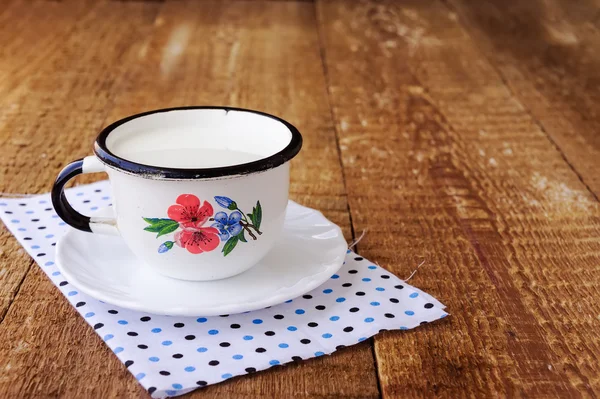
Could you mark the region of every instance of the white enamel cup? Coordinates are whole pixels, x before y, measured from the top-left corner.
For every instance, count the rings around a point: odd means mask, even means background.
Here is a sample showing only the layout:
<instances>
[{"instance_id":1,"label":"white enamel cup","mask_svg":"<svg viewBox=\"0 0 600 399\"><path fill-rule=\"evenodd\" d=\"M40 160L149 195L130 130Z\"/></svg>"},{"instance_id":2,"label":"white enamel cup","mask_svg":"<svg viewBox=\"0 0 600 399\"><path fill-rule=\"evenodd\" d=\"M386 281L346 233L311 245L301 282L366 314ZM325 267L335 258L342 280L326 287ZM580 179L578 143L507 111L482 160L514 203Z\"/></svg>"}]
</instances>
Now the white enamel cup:
<instances>
[{"instance_id":1,"label":"white enamel cup","mask_svg":"<svg viewBox=\"0 0 600 399\"><path fill-rule=\"evenodd\" d=\"M61 171L52 189L52 202L59 216L68 224L77 229L96 234L120 234L132 252L148 266L163 275L180 279L201 281L221 279L241 273L256 264L273 246L282 228L288 199L289 181L289 162L301 149L302 137L296 128L282 119L261 112L237 108L215 107L184 107L152 111L128 117L106 127L95 140L94 155L72 162ZM115 219L84 216L73 209L64 196L64 185L77 174L107 172L113 190Z\"/></svg>"}]
</instances>

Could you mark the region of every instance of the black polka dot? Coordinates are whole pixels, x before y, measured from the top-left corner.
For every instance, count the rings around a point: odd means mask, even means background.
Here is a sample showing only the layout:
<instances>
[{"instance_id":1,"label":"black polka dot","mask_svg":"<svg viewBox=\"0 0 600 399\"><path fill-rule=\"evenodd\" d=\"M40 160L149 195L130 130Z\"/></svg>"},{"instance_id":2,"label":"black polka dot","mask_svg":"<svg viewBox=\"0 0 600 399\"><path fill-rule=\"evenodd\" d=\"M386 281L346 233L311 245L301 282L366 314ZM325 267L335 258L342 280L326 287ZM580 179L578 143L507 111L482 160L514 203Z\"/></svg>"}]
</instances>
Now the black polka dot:
<instances>
[{"instance_id":1,"label":"black polka dot","mask_svg":"<svg viewBox=\"0 0 600 399\"><path fill-rule=\"evenodd\" d=\"M303 344L309 344L311 341L312 340L306 339L302 339L299 341Z\"/></svg>"},{"instance_id":2,"label":"black polka dot","mask_svg":"<svg viewBox=\"0 0 600 399\"><path fill-rule=\"evenodd\" d=\"M102 189L95 189L94 192L98 192L97 193L102 191L100 190Z\"/></svg>"},{"instance_id":3,"label":"black polka dot","mask_svg":"<svg viewBox=\"0 0 600 399\"><path fill-rule=\"evenodd\" d=\"M423 325L429 323L427 321L424 321L420 322L420 325Z\"/></svg>"},{"instance_id":4,"label":"black polka dot","mask_svg":"<svg viewBox=\"0 0 600 399\"><path fill-rule=\"evenodd\" d=\"M318 323L314 322L309 322L308 325L310 327L317 327L318 325Z\"/></svg>"},{"instance_id":5,"label":"black polka dot","mask_svg":"<svg viewBox=\"0 0 600 399\"><path fill-rule=\"evenodd\" d=\"M217 360L212 360L207 363L211 366L216 366L220 364L221 363Z\"/></svg>"},{"instance_id":6,"label":"black polka dot","mask_svg":"<svg viewBox=\"0 0 600 399\"><path fill-rule=\"evenodd\" d=\"M259 353L263 353L266 352L266 349L261 347L257 348L256 348L255 352Z\"/></svg>"},{"instance_id":7,"label":"black polka dot","mask_svg":"<svg viewBox=\"0 0 600 399\"><path fill-rule=\"evenodd\" d=\"M433 308L435 306L431 303L426 303L424 306L424 308L429 309Z\"/></svg>"},{"instance_id":8,"label":"black polka dot","mask_svg":"<svg viewBox=\"0 0 600 399\"><path fill-rule=\"evenodd\" d=\"M134 365L134 361L130 360L128 360L125 362L125 366L128 367L132 365L133 363Z\"/></svg>"},{"instance_id":9,"label":"black polka dot","mask_svg":"<svg viewBox=\"0 0 600 399\"><path fill-rule=\"evenodd\" d=\"M384 317L385 316L387 318L395 318L395 315L390 313L385 313Z\"/></svg>"},{"instance_id":10,"label":"black polka dot","mask_svg":"<svg viewBox=\"0 0 600 399\"><path fill-rule=\"evenodd\" d=\"M56 246L56 243L52 243L51 246Z\"/></svg>"},{"instance_id":11,"label":"black polka dot","mask_svg":"<svg viewBox=\"0 0 600 399\"><path fill-rule=\"evenodd\" d=\"M405 287L402 285L396 285L395 288L398 289L402 289Z\"/></svg>"},{"instance_id":12,"label":"black polka dot","mask_svg":"<svg viewBox=\"0 0 600 399\"><path fill-rule=\"evenodd\" d=\"M342 284L342 287L348 287L352 286L352 283L346 283Z\"/></svg>"},{"instance_id":13,"label":"black polka dot","mask_svg":"<svg viewBox=\"0 0 600 399\"><path fill-rule=\"evenodd\" d=\"M46 211L50 211L54 208L47 208L43 209Z\"/></svg>"},{"instance_id":14,"label":"black polka dot","mask_svg":"<svg viewBox=\"0 0 600 399\"><path fill-rule=\"evenodd\" d=\"M140 320L140 321L145 322L150 321L151 319L151 317L147 316L143 316L145 317L141 317Z\"/></svg>"},{"instance_id":15,"label":"black polka dot","mask_svg":"<svg viewBox=\"0 0 600 399\"><path fill-rule=\"evenodd\" d=\"M59 287L60 285L61 287L67 285L68 283L67 281L63 281L59 283Z\"/></svg>"},{"instance_id":16,"label":"black polka dot","mask_svg":"<svg viewBox=\"0 0 600 399\"><path fill-rule=\"evenodd\" d=\"M354 274L358 273L358 271L353 269L351 270L349 270L348 273L350 274Z\"/></svg>"},{"instance_id":17,"label":"black polka dot","mask_svg":"<svg viewBox=\"0 0 600 399\"><path fill-rule=\"evenodd\" d=\"M218 317L229 317L229 314L223 314L225 315L221 315Z\"/></svg>"},{"instance_id":18,"label":"black polka dot","mask_svg":"<svg viewBox=\"0 0 600 399\"><path fill-rule=\"evenodd\" d=\"M46 253L40 253L36 255L39 257L41 257L46 255Z\"/></svg>"},{"instance_id":19,"label":"black polka dot","mask_svg":"<svg viewBox=\"0 0 600 399\"><path fill-rule=\"evenodd\" d=\"M133 331L129 332L126 334L129 336L138 336L138 333Z\"/></svg>"},{"instance_id":20,"label":"black polka dot","mask_svg":"<svg viewBox=\"0 0 600 399\"><path fill-rule=\"evenodd\" d=\"M165 370L161 371L160 370L159 374L165 376L169 376L171 373L167 371L163 371Z\"/></svg>"},{"instance_id":21,"label":"black polka dot","mask_svg":"<svg viewBox=\"0 0 600 399\"><path fill-rule=\"evenodd\" d=\"M34 219L31 219L32 222L37 222L41 219L36 219L38 218Z\"/></svg>"},{"instance_id":22,"label":"black polka dot","mask_svg":"<svg viewBox=\"0 0 600 399\"><path fill-rule=\"evenodd\" d=\"M137 346L139 349L148 349L148 346L143 344L141 344Z\"/></svg>"},{"instance_id":23,"label":"black polka dot","mask_svg":"<svg viewBox=\"0 0 600 399\"><path fill-rule=\"evenodd\" d=\"M249 367L244 370L248 373L252 373L256 372L256 369L252 367Z\"/></svg>"},{"instance_id":24,"label":"black polka dot","mask_svg":"<svg viewBox=\"0 0 600 399\"><path fill-rule=\"evenodd\" d=\"M230 328L234 329L238 329L242 326L239 324L232 324L231 323Z\"/></svg>"},{"instance_id":25,"label":"black polka dot","mask_svg":"<svg viewBox=\"0 0 600 399\"><path fill-rule=\"evenodd\" d=\"M23 239L28 241L33 239L30 237L26 237Z\"/></svg>"},{"instance_id":26,"label":"black polka dot","mask_svg":"<svg viewBox=\"0 0 600 399\"><path fill-rule=\"evenodd\" d=\"M221 342L219 345L222 347L229 347L231 344L228 342Z\"/></svg>"},{"instance_id":27,"label":"black polka dot","mask_svg":"<svg viewBox=\"0 0 600 399\"><path fill-rule=\"evenodd\" d=\"M98 323L96 324L95 324L93 328L96 330L101 328L105 325L102 323Z\"/></svg>"},{"instance_id":28,"label":"black polka dot","mask_svg":"<svg viewBox=\"0 0 600 399\"><path fill-rule=\"evenodd\" d=\"M319 310L323 310L327 308L323 305L318 305L314 307L316 308L315 309Z\"/></svg>"},{"instance_id":29,"label":"black polka dot","mask_svg":"<svg viewBox=\"0 0 600 399\"><path fill-rule=\"evenodd\" d=\"M14 212L9 211L5 211L5 214L11 214Z\"/></svg>"},{"instance_id":30,"label":"black polka dot","mask_svg":"<svg viewBox=\"0 0 600 399\"><path fill-rule=\"evenodd\" d=\"M86 305L86 302L78 302L76 305L76 307L80 307Z\"/></svg>"},{"instance_id":31,"label":"black polka dot","mask_svg":"<svg viewBox=\"0 0 600 399\"><path fill-rule=\"evenodd\" d=\"M312 299L312 295L307 294L302 296L304 297L302 298L307 299Z\"/></svg>"},{"instance_id":32,"label":"black polka dot","mask_svg":"<svg viewBox=\"0 0 600 399\"><path fill-rule=\"evenodd\" d=\"M274 315L273 317L278 320L280 320L284 318L284 316L280 314L276 314L278 315Z\"/></svg>"},{"instance_id":33,"label":"black polka dot","mask_svg":"<svg viewBox=\"0 0 600 399\"><path fill-rule=\"evenodd\" d=\"M91 201L89 200L84 200L83 203L88 203Z\"/></svg>"},{"instance_id":34,"label":"black polka dot","mask_svg":"<svg viewBox=\"0 0 600 399\"><path fill-rule=\"evenodd\" d=\"M175 323L174 326L176 328L181 328L185 326L185 324L183 323Z\"/></svg>"},{"instance_id":35,"label":"black polka dot","mask_svg":"<svg viewBox=\"0 0 600 399\"><path fill-rule=\"evenodd\" d=\"M109 312L107 313L112 314L118 314L118 311L113 309L107 311Z\"/></svg>"},{"instance_id":36,"label":"black polka dot","mask_svg":"<svg viewBox=\"0 0 600 399\"><path fill-rule=\"evenodd\" d=\"M388 279L391 277L388 275L381 275L381 278L384 279Z\"/></svg>"},{"instance_id":37,"label":"black polka dot","mask_svg":"<svg viewBox=\"0 0 600 399\"><path fill-rule=\"evenodd\" d=\"M198 381L195 383L200 386L206 386L207 384L207 382L202 380Z\"/></svg>"},{"instance_id":38,"label":"black polka dot","mask_svg":"<svg viewBox=\"0 0 600 399\"><path fill-rule=\"evenodd\" d=\"M264 334L267 336L274 336L275 334L275 332L273 331L266 331Z\"/></svg>"},{"instance_id":39,"label":"black polka dot","mask_svg":"<svg viewBox=\"0 0 600 399\"><path fill-rule=\"evenodd\" d=\"M344 345L338 345L337 347L336 345L336 350L344 349L346 346Z\"/></svg>"},{"instance_id":40,"label":"black polka dot","mask_svg":"<svg viewBox=\"0 0 600 399\"><path fill-rule=\"evenodd\" d=\"M358 312L360 309L357 307L352 307L354 308L350 308L349 311L353 313Z\"/></svg>"},{"instance_id":41,"label":"black polka dot","mask_svg":"<svg viewBox=\"0 0 600 399\"><path fill-rule=\"evenodd\" d=\"M186 338L184 339L189 340L194 340L196 338L195 335L188 335L184 337Z\"/></svg>"},{"instance_id":42,"label":"black polka dot","mask_svg":"<svg viewBox=\"0 0 600 399\"><path fill-rule=\"evenodd\" d=\"M360 291L356 292L356 295L359 296L363 296L366 294L364 293L365 292Z\"/></svg>"},{"instance_id":43,"label":"black polka dot","mask_svg":"<svg viewBox=\"0 0 600 399\"><path fill-rule=\"evenodd\" d=\"M357 261L361 261L365 258L361 257L355 257L354 260Z\"/></svg>"},{"instance_id":44,"label":"black polka dot","mask_svg":"<svg viewBox=\"0 0 600 399\"><path fill-rule=\"evenodd\" d=\"M149 388L148 389L148 393L151 394L155 392L156 391L156 387L151 387Z\"/></svg>"},{"instance_id":45,"label":"black polka dot","mask_svg":"<svg viewBox=\"0 0 600 399\"><path fill-rule=\"evenodd\" d=\"M26 206L26 203L19 203L19 206Z\"/></svg>"},{"instance_id":46,"label":"black polka dot","mask_svg":"<svg viewBox=\"0 0 600 399\"><path fill-rule=\"evenodd\" d=\"M292 356L292 358L291 359L296 362L304 360L301 358L303 357L297 356Z\"/></svg>"},{"instance_id":47,"label":"black polka dot","mask_svg":"<svg viewBox=\"0 0 600 399\"><path fill-rule=\"evenodd\" d=\"M390 298L390 302L395 303L399 303L399 300L396 298Z\"/></svg>"},{"instance_id":48,"label":"black polka dot","mask_svg":"<svg viewBox=\"0 0 600 399\"><path fill-rule=\"evenodd\" d=\"M354 328L350 326L348 326L344 328L343 331L346 332L350 332L354 330Z\"/></svg>"},{"instance_id":49,"label":"black polka dot","mask_svg":"<svg viewBox=\"0 0 600 399\"><path fill-rule=\"evenodd\" d=\"M45 226L41 226L37 228L40 230L46 229L46 227Z\"/></svg>"},{"instance_id":50,"label":"black polka dot","mask_svg":"<svg viewBox=\"0 0 600 399\"><path fill-rule=\"evenodd\" d=\"M172 357L176 359L180 359L183 358L183 354L177 353L175 354L173 354Z\"/></svg>"}]
</instances>

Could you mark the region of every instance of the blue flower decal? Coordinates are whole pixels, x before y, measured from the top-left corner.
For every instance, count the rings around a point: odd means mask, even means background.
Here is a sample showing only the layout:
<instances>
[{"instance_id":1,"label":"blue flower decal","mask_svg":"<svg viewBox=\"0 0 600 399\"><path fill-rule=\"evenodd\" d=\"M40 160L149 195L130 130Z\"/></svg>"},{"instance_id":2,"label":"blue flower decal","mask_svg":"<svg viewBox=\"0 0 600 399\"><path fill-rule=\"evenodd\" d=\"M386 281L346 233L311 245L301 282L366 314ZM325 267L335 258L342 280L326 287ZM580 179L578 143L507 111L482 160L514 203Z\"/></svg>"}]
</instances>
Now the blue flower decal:
<instances>
[{"instance_id":1,"label":"blue flower decal","mask_svg":"<svg viewBox=\"0 0 600 399\"><path fill-rule=\"evenodd\" d=\"M230 197L220 196L215 196L215 201L222 207L230 210L234 210L238 209L236 202L229 198Z\"/></svg>"},{"instance_id":2,"label":"blue flower decal","mask_svg":"<svg viewBox=\"0 0 600 399\"><path fill-rule=\"evenodd\" d=\"M237 236L243 229L242 225L239 223L242 219L242 214L238 211L233 211L229 216L229 218L225 212L219 212L215 214L214 219L216 223L215 223L210 226L219 230L219 235L222 241L227 241L231 237Z\"/></svg>"},{"instance_id":3,"label":"blue flower decal","mask_svg":"<svg viewBox=\"0 0 600 399\"><path fill-rule=\"evenodd\" d=\"M165 242L159 246L158 251L160 253L164 253L170 250L173 246L174 242L172 241L167 241Z\"/></svg>"}]
</instances>

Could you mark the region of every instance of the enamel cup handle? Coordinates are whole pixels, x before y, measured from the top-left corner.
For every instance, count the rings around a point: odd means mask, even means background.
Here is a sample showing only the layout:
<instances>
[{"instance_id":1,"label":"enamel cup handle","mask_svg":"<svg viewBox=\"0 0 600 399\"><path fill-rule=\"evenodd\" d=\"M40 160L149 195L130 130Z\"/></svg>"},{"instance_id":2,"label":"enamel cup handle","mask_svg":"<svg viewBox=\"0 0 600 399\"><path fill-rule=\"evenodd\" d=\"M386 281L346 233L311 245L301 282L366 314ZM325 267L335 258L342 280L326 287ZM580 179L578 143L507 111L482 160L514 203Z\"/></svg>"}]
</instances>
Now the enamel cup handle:
<instances>
[{"instance_id":1,"label":"enamel cup handle","mask_svg":"<svg viewBox=\"0 0 600 399\"><path fill-rule=\"evenodd\" d=\"M68 202L64 193L64 185L71 179L77 175L88 173L105 172L105 166L94 156L89 156L70 163L60 172L52 188L51 197L53 205L58 215L64 222L77 229L82 231L102 234L119 235L115 218L93 217L85 216L76 211Z\"/></svg>"}]
</instances>

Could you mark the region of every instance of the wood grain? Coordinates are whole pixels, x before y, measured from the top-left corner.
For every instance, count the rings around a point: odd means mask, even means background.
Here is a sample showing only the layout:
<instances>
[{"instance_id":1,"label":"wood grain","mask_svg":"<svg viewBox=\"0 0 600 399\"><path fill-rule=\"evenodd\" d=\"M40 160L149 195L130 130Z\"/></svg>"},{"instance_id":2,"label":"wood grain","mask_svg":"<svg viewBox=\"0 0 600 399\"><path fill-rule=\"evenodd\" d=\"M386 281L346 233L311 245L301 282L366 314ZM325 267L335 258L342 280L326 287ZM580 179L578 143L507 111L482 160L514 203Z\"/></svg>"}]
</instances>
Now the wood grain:
<instances>
[{"instance_id":1,"label":"wood grain","mask_svg":"<svg viewBox=\"0 0 600 399\"><path fill-rule=\"evenodd\" d=\"M450 7L465 26L471 37L491 61L510 89L560 149L569 163L576 169L584 182L595 194L597 199L600 194L600 134L600 116L597 105L600 100L600 55L597 51L600 45L600 32L598 22L600 6L597 1L580 1L576 2L561 0L523 2L512 0L505 2L449 0Z\"/></svg>"},{"instance_id":2,"label":"wood grain","mask_svg":"<svg viewBox=\"0 0 600 399\"><path fill-rule=\"evenodd\" d=\"M600 213L598 203L529 113L447 7L439 1L364 2L318 1L318 13L333 109L336 119L354 230L370 229L360 246L361 253L401 276L408 276L422 258L426 262L411 282L447 303L452 318L409 333L387 333L374 339L383 397L414 396L596 397L600 391L598 317L600 310L600 241Z\"/></svg>"},{"instance_id":3,"label":"wood grain","mask_svg":"<svg viewBox=\"0 0 600 399\"><path fill-rule=\"evenodd\" d=\"M74 13L69 22L77 27L40 67L28 80L29 88L13 98L19 110L36 110L29 114L18 113L6 116L0 140L3 146L15 140L27 140L22 150L16 143L2 158L6 177L2 181L2 191L23 192L47 192L56 173L67 161L90 154L92 141L100 128L115 119L148 109L195 104L224 104L258 109L285 117L299 128L305 139L304 149L292 167L291 195L298 202L319 209L343 228L347 238L351 239L347 203L321 60L313 5L308 3L282 2L125 2L95 3L78 22ZM37 268L32 267L0 327L0 391L3 396L117 397L147 396L145 392ZM251 378L240 378L195 392L190 397L378 397L378 390L372 350L368 342L329 356L256 374ZM10 252L3 259L2 268L18 265L24 274L23 259ZM70 2L62 2L63 17L69 19ZM8 57L7 68L17 69L17 59Z\"/></svg>"}]
</instances>

